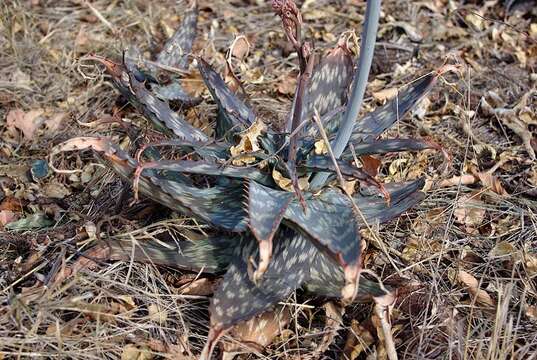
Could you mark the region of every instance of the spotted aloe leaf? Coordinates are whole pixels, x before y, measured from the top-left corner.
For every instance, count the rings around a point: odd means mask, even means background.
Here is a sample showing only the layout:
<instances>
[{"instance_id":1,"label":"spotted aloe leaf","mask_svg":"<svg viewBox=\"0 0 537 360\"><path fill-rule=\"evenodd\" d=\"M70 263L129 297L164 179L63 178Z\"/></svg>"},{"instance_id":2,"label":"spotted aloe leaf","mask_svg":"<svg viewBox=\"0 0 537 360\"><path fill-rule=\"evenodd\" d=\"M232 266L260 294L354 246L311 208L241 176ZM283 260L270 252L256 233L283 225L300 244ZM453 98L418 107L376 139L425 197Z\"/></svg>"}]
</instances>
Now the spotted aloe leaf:
<instances>
[{"instance_id":1,"label":"spotted aloe leaf","mask_svg":"<svg viewBox=\"0 0 537 360\"><path fill-rule=\"evenodd\" d=\"M242 236L226 236L210 237L193 241L168 242L140 241L135 244L134 261L149 262L195 271L204 271L212 273L225 271L233 261L248 263L249 259L258 253L258 249L252 237ZM392 199L390 204L374 196L357 195L354 197L364 218L360 220L360 227L365 226L365 222L370 224L383 223L402 214L423 199L423 194L419 190L424 186L424 180L420 179L415 181L403 183L392 183L385 185ZM341 267L309 241L306 244L304 252L313 255L309 278L304 284L306 289L318 295L332 297L340 297L341 289L344 285L344 276ZM132 246L130 242L110 241L112 259L125 260L131 260ZM375 282L369 282L362 277L359 284L359 298L367 296L377 296L383 292ZM289 242L301 235L284 230ZM286 237L282 234L274 241L278 244ZM271 280L267 272L267 277L263 278L263 283ZM247 269L247 265L238 265L242 269ZM275 254L281 251L276 249Z\"/></svg>"},{"instance_id":2,"label":"spotted aloe leaf","mask_svg":"<svg viewBox=\"0 0 537 360\"><path fill-rule=\"evenodd\" d=\"M180 115L172 110L167 102L158 98L145 88L144 84L136 79L132 69L127 68L131 89L139 105L145 116L149 118L157 127L172 133L179 138L189 141L207 142L210 139L202 131L192 126Z\"/></svg>"},{"instance_id":3,"label":"spotted aloe leaf","mask_svg":"<svg viewBox=\"0 0 537 360\"><path fill-rule=\"evenodd\" d=\"M129 69L134 77L140 82L146 82L150 84L158 84L158 82L151 72L143 70L145 66L141 53L136 46L130 46L123 52L123 63L126 69Z\"/></svg>"},{"instance_id":4,"label":"spotted aloe leaf","mask_svg":"<svg viewBox=\"0 0 537 360\"><path fill-rule=\"evenodd\" d=\"M389 128L397 121L403 117L406 113L414 108L418 103L433 87L437 79L437 73L431 73L426 75L404 88L404 90L394 98L390 100L383 106L368 114L354 125L351 138L352 141L363 141L375 139L383 132Z\"/></svg>"},{"instance_id":5,"label":"spotted aloe leaf","mask_svg":"<svg viewBox=\"0 0 537 360\"><path fill-rule=\"evenodd\" d=\"M334 49L331 49L326 55L322 57L319 63L314 69L313 74L307 92L304 118L310 120L316 110L322 117L333 109L340 107L347 102L347 96L349 87L353 77L353 66L352 55L346 44L345 40L343 37ZM312 121L306 128L306 134L311 136L317 133L317 129Z\"/></svg>"},{"instance_id":6,"label":"spotted aloe leaf","mask_svg":"<svg viewBox=\"0 0 537 360\"><path fill-rule=\"evenodd\" d=\"M197 174L217 177L221 176L240 179L250 179L269 186L275 186L274 181L271 175L266 174L255 168L239 167L228 165L222 165L212 162L207 161L179 160L164 160L144 165L146 169L164 170L183 173Z\"/></svg>"},{"instance_id":7,"label":"spotted aloe leaf","mask_svg":"<svg viewBox=\"0 0 537 360\"><path fill-rule=\"evenodd\" d=\"M208 137L203 132L187 123L182 116L172 111L168 103L158 98L145 88L144 82L149 80L147 75L138 68L132 60L122 64L115 63L109 59L102 57L93 55L87 58L92 59L100 62L105 65L112 78L114 84L122 94L128 99L130 103L146 116L158 128L167 132L171 132L181 139L192 141L208 141Z\"/></svg>"},{"instance_id":8,"label":"spotted aloe leaf","mask_svg":"<svg viewBox=\"0 0 537 360\"><path fill-rule=\"evenodd\" d=\"M219 114L217 128L217 137L220 138L225 136L230 130L237 131L243 130L251 125L255 121L255 116L251 109L242 102L229 88L217 72L203 59L199 57L198 62L198 67L206 85L219 108Z\"/></svg>"},{"instance_id":9,"label":"spotted aloe leaf","mask_svg":"<svg viewBox=\"0 0 537 360\"><path fill-rule=\"evenodd\" d=\"M218 228L229 231L238 232L243 232L246 228L246 214L241 204L241 200L244 196L244 192L242 188L236 184L232 183L222 186L217 185L209 188L200 188L177 181L173 181L155 176L148 176L148 180L159 189L157 194L149 193L145 190L141 189L143 194L162 203L168 207L195 217ZM157 198L165 194L165 201Z\"/></svg>"},{"instance_id":10,"label":"spotted aloe leaf","mask_svg":"<svg viewBox=\"0 0 537 360\"><path fill-rule=\"evenodd\" d=\"M406 87L394 98L390 100L383 106L366 115L354 125L353 131L348 146L342 155L342 159L349 161L354 159L350 146L354 148L356 155L381 154L392 152L421 150L434 148L440 150L440 146L432 142L416 139L398 139L376 140L381 134L404 116L417 105L422 98L432 89L438 77L438 73L430 73L417 80L410 85ZM333 134L336 132L343 115L343 108L337 108L324 116L326 127L327 132ZM302 145L303 153L309 153L313 148L315 142L309 138L303 141ZM332 135L332 140L336 137Z\"/></svg>"},{"instance_id":11,"label":"spotted aloe leaf","mask_svg":"<svg viewBox=\"0 0 537 360\"><path fill-rule=\"evenodd\" d=\"M371 196L355 195L354 199L360 210L360 214L357 218L360 227L387 222L400 215L423 200L424 194L419 191L424 185L424 180L420 179L415 181L406 183L387 184L386 189L389 193L392 200L390 204L386 203L383 199L377 198ZM317 256L314 261L311 268L311 276L309 281L305 285L306 290L322 296L335 297L341 296L341 289L346 285L346 280L341 266L335 266L334 260L330 257L326 256ZM375 297L385 295L386 291L380 287L378 283L367 279L361 276L359 280L356 300L360 301L372 296Z\"/></svg>"},{"instance_id":12,"label":"spotted aloe leaf","mask_svg":"<svg viewBox=\"0 0 537 360\"><path fill-rule=\"evenodd\" d=\"M129 76L125 67L122 63L118 63L108 58L93 54L86 57L86 59L96 61L100 63L105 66L106 70L111 77L114 85L119 91L132 105L138 109L140 109L140 104L137 102L136 98L130 89Z\"/></svg>"},{"instance_id":13,"label":"spotted aloe leaf","mask_svg":"<svg viewBox=\"0 0 537 360\"><path fill-rule=\"evenodd\" d=\"M123 241L115 240L106 242L110 249L110 259L113 260L148 262L158 265L162 265L184 270L214 274L225 272L228 268L231 261L238 256L245 250L250 239L239 236L216 236L192 241L186 240L177 242L175 241L141 241L134 243L127 241Z\"/></svg>"},{"instance_id":14,"label":"spotted aloe leaf","mask_svg":"<svg viewBox=\"0 0 537 360\"><path fill-rule=\"evenodd\" d=\"M375 139L396 122L402 118L419 103L419 102L433 87L438 77L438 73L434 72L422 77L402 89L395 97L391 99L384 105L367 114L355 123L352 132L351 141L355 143L362 142L369 142ZM340 112L333 115L326 125L327 132L332 134L336 132L344 112Z\"/></svg>"},{"instance_id":15,"label":"spotted aloe leaf","mask_svg":"<svg viewBox=\"0 0 537 360\"><path fill-rule=\"evenodd\" d=\"M186 108L194 106L201 102L201 98L194 98L185 92L178 79L172 78L171 83L162 86L156 78L158 71L158 69L149 62L144 60L140 51L136 46L129 46L124 53L123 60L126 68L128 68L139 82L146 82L151 85L151 89L157 97L163 100L173 101L179 103L181 106ZM162 65L173 66L168 64L164 64Z\"/></svg>"},{"instance_id":16,"label":"spotted aloe leaf","mask_svg":"<svg viewBox=\"0 0 537 360\"><path fill-rule=\"evenodd\" d=\"M275 238L273 257L259 287L251 280L248 274L248 258L238 258L233 260L221 284L215 293L210 305L211 325L213 329L226 329L238 322L249 318L267 309L276 302L283 299L296 289L309 280L311 263L317 251L314 247L310 245L308 239L288 229L283 229Z\"/></svg>"},{"instance_id":17,"label":"spotted aloe leaf","mask_svg":"<svg viewBox=\"0 0 537 360\"><path fill-rule=\"evenodd\" d=\"M257 249L254 245L254 240L247 236L220 236L203 238L192 241L187 240L175 241L152 241L152 240L132 242L123 240L110 240L106 242L110 250L110 260L133 261L145 263L151 263L189 271L217 274L226 272L232 262L238 259L248 259L256 254ZM307 242L304 252L314 254L309 279L303 283L304 289L316 295L334 298L338 298L344 283L343 273L339 265L329 258L311 243ZM361 300L371 296L377 296L385 293L376 282L369 282L362 276L359 283L358 299Z\"/></svg>"},{"instance_id":18,"label":"spotted aloe leaf","mask_svg":"<svg viewBox=\"0 0 537 360\"><path fill-rule=\"evenodd\" d=\"M423 180L384 186L352 164L354 156L436 148L432 142L408 139L377 140L379 136L414 106L430 90L439 73L427 75L402 90L399 96L355 123L370 65L361 66L355 77L359 85L354 98L360 101L347 101L347 91L354 72L349 51L342 42L315 66L317 54L313 51L311 43L302 39L302 18L293 0L273 1L273 6L281 17L288 38L297 52L300 68L290 130L293 136L270 129L255 134L255 158L263 162L263 166L230 167L234 145L238 145L236 133L250 127L256 118L252 110L233 93L208 63L199 58L198 68L218 108L216 139L211 139L172 111L161 88L128 57L121 65L105 63L120 91L151 120L178 138L162 143L173 148L175 157L181 156L181 160L162 161L160 155L143 165L109 142L101 140L74 141L62 149L91 148L119 174L127 180L135 180L134 188L156 201L208 224L213 237L196 242L178 242L177 246L169 243L128 249L112 245L114 257L123 259L134 250L134 260L153 259L157 262L195 271L227 272L211 303L211 329L208 343L212 344L224 330L263 311L301 286L322 296L354 299L355 291L372 296L383 296L387 292L377 283L360 277L361 243L359 229L369 224L383 223L399 215L423 199ZM307 125L315 109L321 114L321 121L333 141L336 130L340 130L333 146L338 161L312 152L318 129ZM367 186L351 197L339 189L326 187L326 176L337 170L346 178L357 179L362 183L375 186L383 192L384 198ZM291 179L296 194L279 190L269 175L275 169ZM175 60L184 59L190 34L186 31L169 41L181 44ZM375 18L365 36L369 56L372 52L376 30ZM298 176L314 175L309 190L300 190ZM348 112L340 129L341 110L346 103L358 105ZM379 2L368 1L367 14L378 13ZM161 61L164 66L180 66L168 58ZM187 27L190 20L186 14L183 25Z\"/></svg>"},{"instance_id":19,"label":"spotted aloe leaf","mask_svg":"<svg viewBox=\"0 0 537 360\"><path fill-rule=\"evenodd\" d=\"M287 209L285 215L286 224L305 234L326 254L336 261L343 269L347 278L347 283L352 285L357 279L360 256L360 240L359 227L349 199L336 190L329 190L316 197L308 195L305 201L306 207L305 212L299 201L292 202Z\"/></svg>"},{"instance_id":20,"label":"spotted aloe leaf","mask_svg":"<svg viewBox=\"0 0 537 360\"><path fill-rule=\"evenodd\" d=\"M421 178L414 181L402 183L389 183L384 185L385 189L389 194L390 200L389 205L383 198L372 196L365 196L361 194L354 195L353 197L363 217L358 216L357 219L361 226L384 223L393 219L417 204L424 199L424 194L420 191L423 187L425 183L425 179Z\"/></svg>"},{"instance_id":21,"label":"spotted aloe leaf","mask_svg":"<svg viewBox=\"0 0 537 360\"><path fill-rule=\"evenodd\" d=\"M304 289L309 292L318 296L332 298L337 298L341 296L341 290L345 284L344 274L340 267L330 258L319 253L315 257L310 269L310 280L304 284ZM363 276L360 276L356 298L358 302L371 300L374 297L386 295L387 291L376 281L370 280Z\"/></svg>"},{"instance_id":22,"label":"spotted aloe leaf","mask_svg":"<svg viewBox=\"0 0 537 360\"><path fill-rule=\"evenodd\" d=\"M143 195L172 209L187 215L192 216L223 230L238 232L245 231L247 226L247 217L242 205L242 200L244 196L244 190L241 184L230 181L223 185L217 185L207 188L201 188L184 182L179 178L173 178L160 174L152 169L143 170L140 175L135 177L134 174L139 165L136 160L131 157L117 146L105 138L74 138L62 144L56 148L54 153L67 151L91 149L97 153L115 172L126 180L132 182L134 178L137 178L137 188ZM165 170L169 173L174 173L170 170Z\"/></svg>"},{"instance_id":23,"label":"spotted aloe leaf","mask_svg":"<svg viewBox=\"0 0 537 360\"><path fill-rule=\"evenodd\" d=\"M192 50L192 48L197 32L197 25L199 12L198 8L197 1L193 1L191 8L186 11L180 26L166 43L161 51L156 58L157 62L163 65L179 68L186 71L188 63L188 57Z\"/></svg>"},{"instance_id":24,"label":"spotted aloe leaf","mask_svg":"<svg viewBox=\"0 0 537 360\"><path fill-rule=\"evenodd\" d=\"M151 88L158 97L163 100L173 101L178 103L183 108L188 108L193 107L199 104L202 100L201 98L193 97L186 92L178 81L177 79L171 83L167 85L152 85Z\"/></svg>"},{"instance_id":25,"label":"spotted aloe leaf","mask_svg":"<svg viewBox=\"0 0 537 360\"><path fill-rule=\"evenodd\" d=\"M189 154L196 154L205 160L218 161L226 161L229 156L229 144L211 141L206 143L187 141L183 139L169 139L171 140L162 141L155 143L148 144L146 148L166 147L170 147L180 152L184 155Z\"/></svg>"},{"instance_id":26,"label":"spotted aloe leaf","mask_svg":"<svg viewBox=\"0 0 537 360\"><path fill-rule=\"evenodd\" d=\"M253 276L254 282L258 282L267 269L272 255L272 241L275 234L278 229L283 218L286 210L293 198L293 194L288 192L277 191L259 184L254 181L250 181L248 187L248 199L247 203L249 227L252 233L258 242L260 261Z\"/></svg>"}]
</instances>

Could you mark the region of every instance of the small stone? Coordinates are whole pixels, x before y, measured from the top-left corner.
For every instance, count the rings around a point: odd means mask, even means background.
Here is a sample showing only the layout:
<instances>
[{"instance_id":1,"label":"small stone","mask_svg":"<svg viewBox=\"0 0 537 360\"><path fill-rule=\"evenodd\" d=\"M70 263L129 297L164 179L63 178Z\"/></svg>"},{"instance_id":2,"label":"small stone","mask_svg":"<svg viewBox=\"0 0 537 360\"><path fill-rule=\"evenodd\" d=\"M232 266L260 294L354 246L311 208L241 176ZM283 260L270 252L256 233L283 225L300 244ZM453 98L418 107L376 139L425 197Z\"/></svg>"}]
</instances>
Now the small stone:
<instances>
[{"instance_id":1,"label":"small stone","mask_svg":"<svg viewBox=\"0 0 537 360\"><path fill-rule=\"evenodd\" d=\"M33 162L31 166L30 172L33 180L37 181L44 178L48 176L49 170L49 169L47 161L41 159Z\"/></svg>"}]
</instances>

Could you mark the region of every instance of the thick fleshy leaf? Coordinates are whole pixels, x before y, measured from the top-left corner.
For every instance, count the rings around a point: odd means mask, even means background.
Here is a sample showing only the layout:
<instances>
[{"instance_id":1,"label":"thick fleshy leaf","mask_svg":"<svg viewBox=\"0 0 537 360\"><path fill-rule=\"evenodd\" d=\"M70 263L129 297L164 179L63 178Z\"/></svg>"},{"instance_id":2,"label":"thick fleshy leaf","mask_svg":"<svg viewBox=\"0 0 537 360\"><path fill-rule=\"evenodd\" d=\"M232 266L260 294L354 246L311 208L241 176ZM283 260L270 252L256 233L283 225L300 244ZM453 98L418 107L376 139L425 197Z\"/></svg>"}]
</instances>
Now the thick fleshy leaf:
<instances>
[{"instance_id":1,"label":"thick fleshy leaf","mask_svg":"<svg viewBox=\"0 0 537 360\"><path fill-rule=\"evenodd\" d=\"M161 64L172 67L178 68L182 70L186 70L188 65L188 55L191 53L193 44L197 33L197 25L199 12L197 4L197 1L193 1L191 8L187 11L186 11L180 26L168 41L167 41L162 50L157 56L156 61Z\"/></svg>"},{"instance_id":2,"label":"thick fleshy leaf","mask_svg":"<svg viewBox=\"0 0 537 360\"><path fill-rule=\"evenodd\" d=\"M357 265L360 254L360 241L359 228L354 215L349 199L338 191L334 190L329 190L318 196L307 196L306 201L306 207L305 212L297 201L292 202L286 210L285 217L290 226L294 227L306 234L331 257L344 267Z\"/></svg>"},{"instance_id":3,"label":"thick fleshy leaf","mask_svg":"<svg viewBox=\"0 0 537 360\"><path fill-rule=\"evenodd\" d=\"M246 212L242 206L242 200L244 196L243 186L239 183L230 183L225 186L216 185L210 188L199 188L168 175L174 171L166 170L167 175L158 175L154 169L143 170L138 179L138 191L149 198L181 213L195 217L216 227L228 231L241 232L246 230L247 222ZM102 153L110 166L121 176L128 181L133 181L133 175L137 165L136 161L123 152L116 151L112 157L106 153ZM116 155L122 153L122 158Z\"/></svg>"},{"instance_id":4,"label":"thick fleshy leaf","mask_svg":"<svg viewBox=\"0 0 537 360\"><path fill-rule=\"evenodd\" d=\"M369 141L377 138L382 133L405 115L409 111L413 109L418 103L433 87L438 77L436 73L431 73L426 75L407 86L394 98L389 100L385 105L366 115L361 120L357 121L353 129L351 141Z\"/></svg>"},{"instance_id":5,"label":"thick fleshy leaf","mask_svg":"<svg viewBox=\"0 0 537 360\"><path fill-rule=\"evenodd\" d=\"M188 271L216 274L227 271L231 263L239 258L247 259L256 254L255 240L251 237L235 236L218 236L190 241L155 241L151 240L134 242L125 240L110 240L106 242L110 250L110 260L133 261L145 263L150 263ZM314 253L309 278L304 284L304 289L314 295L332 298L341 298L341 289L344 285L344 276L340 266L317 249L312 243L308 241L304 252L310 254ZM360 279L357 301L364 301L374 296L380 296L385 294L379 284L362 277Z\"/></svg>"},{"instance_id":6,"label":"thick fleshy leaf","mask_svg":"<svg viewBox=\"0 0 537 360\"><path fill-rule=\"evenodd\" d=\"M217 136L222 137L230 130L239 131L243 130L251 125L255 119L255 116L251 109L247 106L236 96L232 92L223 80L205 60L198 58L198 67L206 85L219 108L219 117L218 121L223 123L217 127Z\"/></svg>"},{"instance_id":7,"label":"thick fleshy leaf","mask_svg":"<svg viewBox=\"0 0 537 360\"><path fill-rule=\"evenodd\" d=\"M158 84L158 82L154 76L147 71L143 70L144 66L144 62L141 53L137 47L133 46L129 46L123 55L123 63L125 64L125 68L130 70L138 82L145 82L154 84Z\"/></svg>"},{"instance_id":8,"label":"thick fleshy leaf","mask_svg":"<svg viewBox=\"0 0 537 360\"><path fill-rule=\"evenodd\" d=\"M147 79L147 74L143 73L136 64L134 60L129 60L122 64L118 64L104 57L94 55L88 58L101 62L106 67L108 72L111 74L114 84L118 89L129 101L134 106L140 111L159 128L166 131L171 132L182 139L193 141L208 141L208 137L202 132L189 124L179 115L171 110L168 103L159 99L145 88L144 83ZM131 59L129 56L125 59ZM130 56L136 56L136 54Z\"/></svg>"},{"instance_id":9,"label":"thick fleshy leaf","mask_svg":"<svg viewBox=\"0 0 537 360\"><path fill-rule=\"evenodd\" d=\"M410 208L422 201L424 197L424 193L420 191L423 187L425 183L425 179L421 178L414 181L402 183L391 183L385 184L385 189L390 195L390 202L389 204L382 198L374 196L364 196L360 194L353 196L357 205L364 217L366 222L371 225L376 224L381 224L391 220L397 217ZM357 219L361 226L365 226L364 220L360 215Z\"/></svg>"},{"instance_id":10,"label":"thick fleshy leaf","mask_svg":"<svg viewBox=\"0 0 537 360\"><path fill-rule=\"evenodd\" d=\"M316 109L322 117L330 111L345 104L347 100L348 90L353 77L353 63L351 51L347 47L344 39L342 38L337 47L331 50L323 57L315 68L307 91L307 103L304 110L304 117L305 121L309 121L314 114ZM310 136L316 134L318 130L313 122L306 126L306 133Z\"/></svg>"},{"instance_id":11,"label":"thick fleshy leaf","mask_svg":"<svg viewBox=\"0 0 537 360\"><path fill-rule=\"evenodd\" d=\"M179 138L189 141L205 142L209 140L208 136L198 129L189 124L182 116L172 111L169 105L166 101L161 100L147 90L143 83L139 82L135 77L131 75L130 80L131 88L145 116L157 126L172 133Z\"/></svg>"},{"instance_id":12,"label":"thick fleshy leaf","mask_svg":"<svg viewBox=\"0 0 537 360\"><path fill-rule=\"evenodd\" d=\"M216 186L202 189L175 181L171 181L153 176L148 179L159 188L159 192L164 192L173 199L171 203L169 202L163 204L169 207L181 211L182 207L188 210L187 214L191 214L196 217L214 226L228 231L241 232L246 230L247 222L247 216L245 211L242 206L242 200L244 196L243 186L236 183L232 183L227 186ZM147 197L154 198L155 194L148 194L142 191Z\"/></svg>"},{"instance_id":13,"label":"thick fleshy leaf","mask_svg":"<svg viewBox=\"0 0 537 360\"><path fill-rule=\"evenodd\" d=\"M510 13L516 11L528 12L535 8L535 1L533 0L504 0L504 5L508 13Z\"/></svg>"},{"instance_id":14,"label":"thick fleshy leaf","mask_svg":"<svg viewBox=\"0 0 537 360\"><path fill-rule=\"evenodd\" d=\"M243 283L249 286L254 286L247 274L247 263L258 251L254 238L244 237L221 237L198 240L194 242L180 242L178 246L181 252L176 251L177 245L172 244L167 246L152 242L140 242L137 246L142 246L142 252L151 253L151 257L157 263L173 266L174 262L178 268L190 268L194 271L199 271L206 261L209 270L221 271L233 260L237 262L234 266L244 273L239 280L236 275L235 281ZM404 183L388 184L387 188L393 200L391 205L375 196L355 196L356 200L366 221L370 224L386 222L406 211L424 198L419 190L425 182L421 179L412 182ZM300 253L311 255L312 262L309 266L310 273L304 284L306 289L317 295L337 298L341 297L341 290L345 283L345 278L341 266L317 248L309 239ZM368 280L362 276L359 282L357 300L364 300L373 296L380 296L385 293L376 282ZM129 259L132 248L112 244L114 259ZM269 268L262 280L262 289L274 277L269 264ZM281 251L281 247L275 246L273 262ZM145 255L136 255L135 260L144 262ZM288 233L292 242L301 235ZM275 240L276 244L286 239L283 235ZM304 261L297 258L293 261L288 258L291 264ZM331 198L335 193L326 195ZM233 269L229 274L237 272ZM361 226L365 226L360 219Z\"/></svg>"},{"instance_id":15,"label":"thick fleshy leaf","mask_svg":"<svg viewBox=\"0 0 537 360\"><path fill-rule=\"evenodd\" d=\"M128 101L136 108L140 109L141 104L138 103L136 98L130 90L129 77L126 70L125 66L123 64L119 64L105 57L97 55L92 55L87 57L88 60L93 60L98 62L105 66L107 72L112 78L113 84Z\"/></svg>"},{"instance_id":16,"label":"thick fleshy leaf","mask_svg":"<svg viewBox=\"0 0 537 360\"><path fill-rule=\"evenodd\" d=\"M204 159L213 161L217 160L226 161L229 156L229 144L220 142L197 142L187 141L183 139L172 139L170 140L162 141L155 143L148 144L146 148L167 147L171 147L175 150L180 151L184 155L194 153L200 156Z\"/></svg>"},{"instance_id":17,"label":"thick fleshy leaf","mask_svg":"<svg viewBox=\"0 0 537 360\"><path fill-rule=\"evenodd\" d=\"M131 241L118 241L116 240L106 241L110 249L110 259L127 261L131 260L159 265L169 266L174 268L196 272L212 273L210 274L225 272L233 258L241 255L241 249L244 249L247 241L252 242L252 240L238 236L219 236L217 237L210 237L193 241L169 241L165 242L159 241L138 241L134 243Z\"/></svg>"},{"instance_id":18,"label":"thick fleshy leaf","mask_svg":"<svg viewBox=\"0 0 537 360\"><path fill-rule=\"evenodd\" d=\"M197 98L193 97L186 93L182 86L177 80L172 80L174 81L167 85L153 85L151 88L158 97L163 100L172 101L177 102L183 108L189 108L198 105L202 100L201 98Z\"/></svg>"},{"instance_id":19,"label":"thick fleshy leaf","mask_svg":"<svg viewBox=\"0 0 537 360\"><path fill-rule=\"evenodd\" d=\"M135 93L131 91L129 76L127 72L127 67L130 69L133 75L138 82L151 84L151 88L155 92L157 96L164 100L174 100L184 107L190 107L199 104L201 99L191 97L183 91L179 83L175 82L169 85L159 85L157 81L151 73L142 71L140 65L144 64L147 69L153 69L141 59L141 55L135 47L129 47L125 53L123 59L126 67L122 64L118 64L106 58L95 55L89 56L88 59L92 59L98 61L107 67L107 71L112 77L113 83L120 92L132 105L151 119L155 121L153 114L147 110L145 105L140 102Z\"/></svg>"},{"instance_id":20,"label":"thick fleshy leaf","mask_svg":"<svg viewBox=\"0 0 537 360\"><path fill-rule=\"evenodd\" d=\"M126 68L131 70L137 81L142 82L146 82L151 85L151 89L160 99L175 102L186 108L194 106L200 103L202 99L200 98L194 98L186 93L177 79L172 80L171 84L161 85L155 77L158 71L158 69L149 62L145 61L137 47L133 46L129 46L129 48L125 51L123 59ZM146 70L141 70L145 68Z\"/></svg>"},{"instance_id":21,"label":"thick fleshy leaf","mask_svg":"<svg viewBox=\"0 0 537 360\"><path fill-rule=\"evenodd\" d=\"M174 181L179 181L185 183L189 185L193 185L192 180L186 176L178 172L160 171L159 173L155 172L151 174L161 176L169 180ZM162 155L158 149L154 147L147 147L145 154L153 161L162 161Z\"/></svg>"},{"instance_id":22,"label":"thick fleshy leaf","mask_svg":"<svg viewBox=\"0 0 537 360\"><path fill-rule=\"evenodd\" d=\"M403 117L418 104L421 99L432 89L438 77L437 73L433 72L426 75L413 82L401 90L397 96L391 99L384 105L367 114L355 123L352 134L351 139L354 143L362 142L369 142L375 139L386 130ZM326 131L331 134L335 134L342 118L343 112L338 113L340 114L334 116L326 125Z\"/></svg>"},{"instance_id":23,"label":"thick fleshy leaf","mask_svg":"<svg viewBox=\"0 0 537 360\"><path fill-rule=\"evenodd\" d=\"M176 172L196 174L211 176L224 176L234 178L254 180L262 184L273 186L275 185L271 175L265 174L256 168L248 167L238 167L230 165L221 165L213 162L203 161L181 160L165 160L151 163L144 167L148 169L165 170Z\"/></svg>"},{"instance_id":24,"label":"thick fleshy leaf","mask_svg":"<svg viewBox=\"0 0 537 360\"><path fill-rule=\"evenodd\" d=\"M345 280L343 272L340 266L331 259L320 252L316 255L311 267L311 271L310 280L304 284L305 290L316 295L331 298L341 298L341 290L345 284ZM376 281L372 281L360 275L356 301L367 301L374 297L385 295L386 293Z\"/></svg>"},{"instance_id":25,"label":"thick fleshy leaf","mask_svg":"<svg viewBox=\"0 0 537 360\"><path fill-rule=\"evenodd\" d=\"M267 270L272 254L272 240L283 218L285 212L290 203L293 198L293 194L288 192L277 191L259 184L254 181L250 181L248 187L248 217L249 227L258 242L260 260L254 276L254 282L258 282L261 277Z\"/></svg>"},{"instance_id":26,"label":"thick fleshy leaf","mask_svg":"<svg viewBox=\"0 0 537 360\"><path fill-rule=\"evenodd\" d=\"M360 263L360 248L361 250L359 227L350 199L339 191L330 189L317 196L307 193L303 202L296 199L289 204L284 215L284 221L286 225L306 235L322 251L340 265L343 270L345 279L345 285L341 293L346 300L350 300L356 295Z\"/></svg>"},{"instance_id":27,"label":"thick fleshy leaf","mask_svg":"<svg viewBox=\"0 0 537 360\"><path fill-rule=\"evenodd\" d=\"M312 261L317 250L313 246L309 246L309 240L289 229L283 229L277 235L274 242L274 255L259 287L253 283L248 274L248 257L234 259L215 294L210 304L211 322L211 328L221 330L226 329L240 321L248 319L266 310L275 303L283 299L304 283L309 280Z\"/></svg>"},{"instance_id":28,"label":"thick fleshy leaf","mask_svg":"<svg viewBox=\"0 0 537 360\"><path fill-rule=\"evenodd\" d=\"M229 182L225 185L218 185L208 188L199 188L172 177L161 175L151 168L143 171L137 178L138 182L137 187L138 191L149 198L181 213L195 217L220 229L236 232L241 232L247 230L247 219L246 212L242 205L242 201L245 195L244 186L241 182ZM55 148L53 154L60 152L77 150L92 149L119 175L131 183L135 178L134 174L138 164L135 160L117 146L104 138L88 138L71 139ZM165 170L170 173L174 171Z\"/></svg>"}]
</instances>

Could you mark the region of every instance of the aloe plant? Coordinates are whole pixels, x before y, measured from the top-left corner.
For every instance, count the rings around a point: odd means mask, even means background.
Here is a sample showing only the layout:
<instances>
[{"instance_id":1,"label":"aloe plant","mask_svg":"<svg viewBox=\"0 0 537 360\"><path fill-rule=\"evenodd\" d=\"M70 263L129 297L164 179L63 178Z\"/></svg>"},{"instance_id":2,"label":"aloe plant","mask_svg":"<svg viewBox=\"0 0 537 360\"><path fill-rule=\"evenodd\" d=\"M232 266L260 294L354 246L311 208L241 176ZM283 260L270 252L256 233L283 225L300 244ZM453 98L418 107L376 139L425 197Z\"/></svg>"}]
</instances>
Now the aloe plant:
<instances>
[{"instance_id":1,"label":"aloe plant","mask_svg":"<svg viewBox=\"0 0 537 360\"><path fill-rule=\"evenodd\" d=\"M264 123L249 106L238 98L206 60L197 57L197 68L218 108L214 137L190 125L180 113L173 111L157 80L157 68L138 56L136 51L127 51L120 62L97 56L91 57L104 64L116 87L135 107L170 139L161 143L149 144L134 157L106 138L91 137L71 139L55 148L51 156L66 151L90 149L120 176L133 183L134 191L210 226L209 236L202 240L165 243L141 242L134 252L134 259L168 265L187 270L223 274L223 280L215 292L210 305L210 333L204 356L209 356L218 338L233 325L261 313L300 287L317 296L335 297L349 301L385 295L386 289L360 275L361 249L360 229L369 224L381 224L397 217L422 200L423 179L408 182L383 184L360 168L355 160L361 156L439 148L433 142L416 139L379 139L382 133L411 110L436 82L438 71L423 76L402 90L398 96L357 121L355 105L347 104L353 75L362 82L365 75L356 75L351 53L344 40L323 54L302 38L300 11L291 0L273 1L274 11L281 17L284 31L298 53L300 71L287 129L281 132ZM175 60L184 69L195 31L195 5L172 40L184 45ZM147 162L142 161L145 148L170 147L176 160L164 160L158 152ZM112 259L126 259L132 256L131 245L110 243ZM323 138L322 134L335 141L336 160L317 148ZM355 192L342 189L336 180L336 173L344 180L358 180L359 185ZM326 173L328 177L311 190L313 178ZM358 110L366 87L362 84L353 94L359 94ZM322 133L313 119L317 115L322 125ZM348 132L341 146L341 131ZM169 57L158 55L160 62ZM167 45L164 52L174 47Z\"/></svg>"}]
</instances>

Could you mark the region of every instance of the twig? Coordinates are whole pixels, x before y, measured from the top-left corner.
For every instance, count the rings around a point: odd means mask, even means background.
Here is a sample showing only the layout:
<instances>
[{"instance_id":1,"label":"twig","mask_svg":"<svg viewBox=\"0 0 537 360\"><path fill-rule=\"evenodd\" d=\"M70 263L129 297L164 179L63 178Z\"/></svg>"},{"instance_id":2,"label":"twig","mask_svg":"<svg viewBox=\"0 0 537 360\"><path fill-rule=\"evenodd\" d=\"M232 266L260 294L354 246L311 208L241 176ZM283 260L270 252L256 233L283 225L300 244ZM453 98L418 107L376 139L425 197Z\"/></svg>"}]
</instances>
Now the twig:
<instances>
[{"instance_id":1,"label":"twig","mask_svg":"<svg viewBox=\"0 0 537 360\"><path fill-rule=\"evenodd\" d=\"M112 33L116 34L117 32L116 28L103 16L101 12L94 7L87 1L84 2L84 3L94 14L100 21L112 31Z\"/></svg>"},{"instance_id":2,"label":"twig","mask_svg":"<svg viewBox=\"0 0 537 360\"><path fill-rule=\"evenodd\" d=\"M388 318L390 311L390 309L395 301L395 299L392 293L390 293L384 296L374 298L375 304L374 310L380 321L382 333L383 333L385 349L389 360L397 360L398 358L392 334L391 325Z\"/></svg>"}]
</instances>

